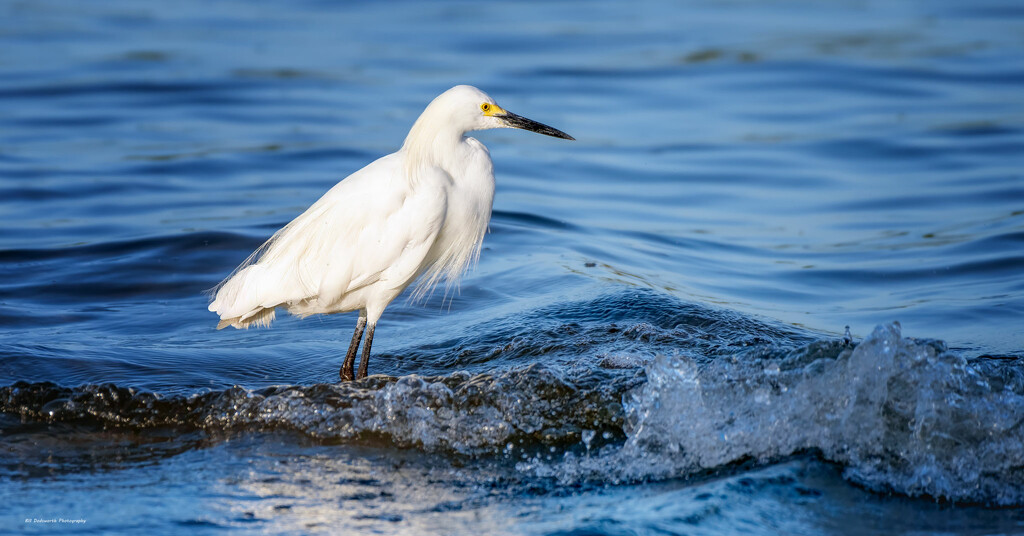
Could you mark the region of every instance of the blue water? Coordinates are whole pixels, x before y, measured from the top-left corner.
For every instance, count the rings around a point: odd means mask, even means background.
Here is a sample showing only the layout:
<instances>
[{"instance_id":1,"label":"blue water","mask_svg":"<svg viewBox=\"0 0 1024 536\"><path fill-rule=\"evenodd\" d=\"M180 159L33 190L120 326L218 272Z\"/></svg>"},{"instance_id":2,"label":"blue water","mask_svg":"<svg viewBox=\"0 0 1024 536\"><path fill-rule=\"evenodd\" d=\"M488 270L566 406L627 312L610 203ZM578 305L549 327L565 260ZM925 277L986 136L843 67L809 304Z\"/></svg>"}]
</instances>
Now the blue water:
<instances>
[{"instance_id":1,"label":"blue water","mask_svg":"<svg viewBox=\"0 0 1024 536\"><path fill-rule=\"evenodd\" d=\"M244 529L270 533L498 534L1012 534L1024 528L1024 168L1024 9L1011 1L511 2L382 3L37 1L0 3L0 484L0 531L205 534ZM355 316L280 318L270 330L218 331L204 295L268 237L346 175L396 148L429 99L459 82L477 85L508 109L570 133L575 143L509 130L475 133L490 149L498 179L494 214L479 264L452 294L437 293L423 303L395 300L376 329L369 380L335 385Z\"/></svg>"}]
</instances>

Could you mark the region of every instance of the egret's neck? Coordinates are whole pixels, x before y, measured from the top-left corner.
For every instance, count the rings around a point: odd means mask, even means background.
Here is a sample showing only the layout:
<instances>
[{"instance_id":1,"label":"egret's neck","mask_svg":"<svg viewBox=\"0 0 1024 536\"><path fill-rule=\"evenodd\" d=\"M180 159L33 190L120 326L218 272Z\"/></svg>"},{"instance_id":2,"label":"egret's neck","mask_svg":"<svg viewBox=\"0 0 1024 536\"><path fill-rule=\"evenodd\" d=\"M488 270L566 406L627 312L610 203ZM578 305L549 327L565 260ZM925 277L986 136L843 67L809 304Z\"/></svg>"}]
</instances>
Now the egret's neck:
<instances>
[{"instance_id":1,"label":"egret's neck","mask_svg":"<svg viewBox=\"0 0 1024 536\"><path fill-rule=\"evenodd\" d=\"M432 118L430 113L425 112L414 124L404 142L402 149L405 153L405 166L408 177L415 178L417 171L423 167L436 166L447 170L456 163L451 160L459 154L459 145L464 142L464 130L454 128L442 120Z\"/></svg>"}]
</instances>

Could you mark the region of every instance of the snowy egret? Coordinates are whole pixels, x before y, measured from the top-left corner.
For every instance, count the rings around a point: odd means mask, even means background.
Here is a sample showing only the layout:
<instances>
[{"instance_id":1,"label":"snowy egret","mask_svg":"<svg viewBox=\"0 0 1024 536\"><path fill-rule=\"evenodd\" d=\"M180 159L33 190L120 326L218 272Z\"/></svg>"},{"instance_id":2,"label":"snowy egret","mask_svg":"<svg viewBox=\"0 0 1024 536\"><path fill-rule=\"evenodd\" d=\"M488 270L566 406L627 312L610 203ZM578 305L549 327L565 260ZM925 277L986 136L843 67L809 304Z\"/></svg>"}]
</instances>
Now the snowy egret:
<instances>
[{"instance_id":1,"label":"snowy egret","mask_svg":"<svg viewBox=\"0 0 1024 536\"><path fill-rule=\"evenodd\" d=\"M209 309L220 316L219 329L226 327L270 326L278 306L297 316L359 311L358 321L340 373L343 382L366 377L375 326L388 304L419 277L413 297L421 296L443 279L451 286L477 258L490 219L495 188L493 165L486 147L466 132L496 128L518 128L569 140L575 139L563 132L504 110L487 94L473 86L459 85L437 96L416 120L399 151L380 158L342 180L305 211L272 236L216 288ZM355 356L365 333L358 375L354 373Z\"/></svg>"}]
</instances>

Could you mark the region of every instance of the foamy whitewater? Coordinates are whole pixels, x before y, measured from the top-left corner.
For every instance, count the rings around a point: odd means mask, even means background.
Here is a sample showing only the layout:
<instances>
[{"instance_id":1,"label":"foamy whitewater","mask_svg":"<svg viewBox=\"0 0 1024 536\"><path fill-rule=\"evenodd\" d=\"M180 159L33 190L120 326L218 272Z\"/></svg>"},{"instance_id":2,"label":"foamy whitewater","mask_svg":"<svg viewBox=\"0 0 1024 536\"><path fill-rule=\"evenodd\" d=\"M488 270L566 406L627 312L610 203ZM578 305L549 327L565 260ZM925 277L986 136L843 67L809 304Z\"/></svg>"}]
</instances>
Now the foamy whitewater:
<instances>
[{"instance_id":1,"label":"foamy whitewater","mask_svg":"<svg viewBox=\"0 0 1024 536\"><path fill-rule=\"evenodd\" d=\"M856 348L842 348L836 356L837 342L815 343L781 357L752 361L720 359L702 366L682 355L659 357L646 368L648 382L624 395L626 443L621 447L610 448L593 457L568 457L565 467L522 466L570 480L576 478L607 478L611 473L616 481L672 478L714 469L750 459L765 464L806 450L843 465L845 478L875 490L961 501L1009 505L1021 503L1024 486L1024 378L1019 371L992 360L971 363L946 349L940 341L903 338L898 323L879 326Z\"/></svg>"}]
</instances>

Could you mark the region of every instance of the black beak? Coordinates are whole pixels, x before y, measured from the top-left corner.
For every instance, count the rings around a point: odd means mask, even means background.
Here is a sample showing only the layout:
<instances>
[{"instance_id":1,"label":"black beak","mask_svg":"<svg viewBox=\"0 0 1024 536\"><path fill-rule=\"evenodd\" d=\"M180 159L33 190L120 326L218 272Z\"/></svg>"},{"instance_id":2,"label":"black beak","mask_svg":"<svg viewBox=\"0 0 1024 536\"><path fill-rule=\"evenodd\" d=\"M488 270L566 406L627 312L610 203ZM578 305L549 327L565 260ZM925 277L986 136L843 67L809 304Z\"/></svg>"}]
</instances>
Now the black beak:
<instances>
[{"instance_id":1,"label":"black beak","mask_svg":"<svg viewBox=\"0 0 1024 536\"><path fill-rule=\"evenodd\" d=\"M526 118L507 111L504 115L499 116L505 123L507 127L522 129L558 138L570 140L576 140L572 136L546 125Z\"/></svg>"}]
</instances>

